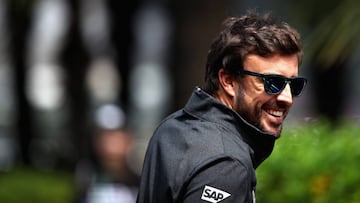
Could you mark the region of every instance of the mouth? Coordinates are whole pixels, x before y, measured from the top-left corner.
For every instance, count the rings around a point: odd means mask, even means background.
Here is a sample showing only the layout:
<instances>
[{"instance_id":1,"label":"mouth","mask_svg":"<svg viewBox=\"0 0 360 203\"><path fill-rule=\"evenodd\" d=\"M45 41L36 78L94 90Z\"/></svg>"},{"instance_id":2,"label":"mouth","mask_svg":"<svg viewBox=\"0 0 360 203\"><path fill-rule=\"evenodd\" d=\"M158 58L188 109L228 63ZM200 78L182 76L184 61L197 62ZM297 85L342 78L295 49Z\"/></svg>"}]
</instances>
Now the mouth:
<instances>
[{"instance_id":1,"label":"mouth","mask_svg":"<svg viewBox=\"0 0 360 203\"><path fill-rule=\"evenodd\" d=\"M270 126L276 127L280 126L283 122L285 118L286 113L285 110L279 109L269 108L265 110L267 116L266 117L267 122L269 125Z\"/></svg>"},{"instance_id":2,"label":"mouth","mask_svg":"<svg viewBox=\"0 0 360 203\"><path fill-rule=\"evenodd\" d=\"M275 117L283 117L284 113L284 111L269 109L265 111L267 112L267 113Z\"/></svg>"},{"instance_id":3,"label":"mouth","mask_svg":"<svg viewBox=\"0 0 360 203\"><path fill-rule=\"evenodd\" d=\"M262 121L263 130L272 134L274 134L275 137L279 137L282 128L282 124L285 118L285 114L286 114L284 110L274 109L265 109L265 114Z\"/></svg>"}]
</instances>

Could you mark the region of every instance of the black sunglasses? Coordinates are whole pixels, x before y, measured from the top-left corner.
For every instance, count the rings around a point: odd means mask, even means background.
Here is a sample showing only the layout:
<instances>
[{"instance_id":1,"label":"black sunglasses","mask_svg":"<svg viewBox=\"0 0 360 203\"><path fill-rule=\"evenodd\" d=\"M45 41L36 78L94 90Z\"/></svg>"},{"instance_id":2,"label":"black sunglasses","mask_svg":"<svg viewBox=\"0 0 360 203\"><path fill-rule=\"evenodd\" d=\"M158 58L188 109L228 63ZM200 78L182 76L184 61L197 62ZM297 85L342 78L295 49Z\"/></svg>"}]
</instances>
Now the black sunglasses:
<instances>
[{"instance_id":1,"label":"black sunglasses","mask_svg":"<svg viewBox=\"0 0 360 203\"><path fill-rule=\"evenodd\" d=\"M288 78L281 75L271 74L263 74L249 71L245 70L240 70L238 73L262 78L264 83L264 89L267 94L276 95L276 94L280 94L286 86L286 84L289 84L291 89L292 96L297 97L298 95L299 97L302 92L307 82L307 79L300 77Z\"/></svg>"}]
</instances>

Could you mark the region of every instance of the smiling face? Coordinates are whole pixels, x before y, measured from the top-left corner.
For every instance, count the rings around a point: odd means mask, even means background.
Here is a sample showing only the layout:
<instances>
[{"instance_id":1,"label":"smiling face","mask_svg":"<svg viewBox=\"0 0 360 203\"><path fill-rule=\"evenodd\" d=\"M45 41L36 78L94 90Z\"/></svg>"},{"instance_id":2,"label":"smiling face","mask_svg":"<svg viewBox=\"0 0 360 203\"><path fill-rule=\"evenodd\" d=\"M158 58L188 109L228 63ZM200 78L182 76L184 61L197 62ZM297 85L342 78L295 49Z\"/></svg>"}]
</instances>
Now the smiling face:
<instances>
[{"instance_id":1,"label":"smiling face","mask_svg":"<svg viewBox=\"0 0 360 203\"><path fill-rule=\"evenodd\" d=\"M241 79L237 79L233 86L234 90L234 95L232 98L232 108L242 116L247 121L261 130L272 134L277 137L279 137L282 129L283 122L289 111L289 110L293 103L293 99L289 84L287 84L285 88L281 93L274 95L267 94L264 90L264 84L262 78L247 75L243 75ZM243 64L244 70L265 74L275 74L284 76L289 78L298 76L298 59L296 55L287 56L277 55L265 58L257 55L248 55L245 59Z\"/></svg>"}]
</instances>

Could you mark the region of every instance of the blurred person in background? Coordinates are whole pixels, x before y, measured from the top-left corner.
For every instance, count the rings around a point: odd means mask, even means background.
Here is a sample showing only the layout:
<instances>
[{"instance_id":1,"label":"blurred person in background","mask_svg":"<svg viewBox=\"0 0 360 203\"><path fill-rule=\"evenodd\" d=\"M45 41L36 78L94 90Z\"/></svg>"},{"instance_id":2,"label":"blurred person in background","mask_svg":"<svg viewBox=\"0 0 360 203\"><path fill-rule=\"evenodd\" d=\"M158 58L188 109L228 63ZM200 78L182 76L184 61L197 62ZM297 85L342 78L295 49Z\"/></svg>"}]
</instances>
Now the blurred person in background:
<instances>
[{"instance_id":1,"label":"blurred person in background","mask_svg":"<svg viewBox=\"0 0 360 203\"><path fill-rule=\"evenodd\" d=\"M255 202L256 177L255 170L271 153L276 139L280 137L284 121L294 101L294 97L300 96L306 83L306 79L298 76L298 69L302 59L302 51L300 37L297 31L284 22L279 22L270 15L250 11L241 17L229 17L224 23L225 27L211 45L207 58L205 83L202 88L196 87L184 108L167 117L155 131L149 143L144 163L137 203L159 203L234 202Z\"/></svg>"},{"instance_id":2,"label":"blurred person in background","mask_svg":"<svg viewBox=\"0 0 360 203\"><path fill-rule=\"evenodd\" d=\"M136 199L139 181L138 175L134 173L129 164L129 158L133 145L133 137L129 131L122 129L106 129L102 130L99 130L94 136L92 140L93 160L85 166L84 163L78 172L78 176L81 176L82 188L82 193L79 202L90 203L134 203Z\"/></svg>"}]
</instances>

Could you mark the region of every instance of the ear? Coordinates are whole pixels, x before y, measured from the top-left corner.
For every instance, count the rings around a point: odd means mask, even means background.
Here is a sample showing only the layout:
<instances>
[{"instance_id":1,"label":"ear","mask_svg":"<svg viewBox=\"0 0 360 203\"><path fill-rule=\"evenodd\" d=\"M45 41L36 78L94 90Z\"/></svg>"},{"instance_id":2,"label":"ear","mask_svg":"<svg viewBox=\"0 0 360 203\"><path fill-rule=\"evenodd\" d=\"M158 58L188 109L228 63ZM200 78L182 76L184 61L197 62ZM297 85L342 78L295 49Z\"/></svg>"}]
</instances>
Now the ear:
<instances>
[{"instance_id":1,"label":"ear","mask_svg":"<svg viewBox=\"0 0 360 203\"><path fill-rule=\"evenodd\" d=\"M218 76L220 84L222 88L225 92L227 94L234 98L235 95L235 91L236 79L235 81L234 76L227 73L225 71L223 68L221 68L218 73Z\"/></svg>"}]
</instances>

